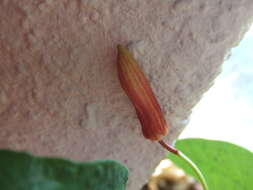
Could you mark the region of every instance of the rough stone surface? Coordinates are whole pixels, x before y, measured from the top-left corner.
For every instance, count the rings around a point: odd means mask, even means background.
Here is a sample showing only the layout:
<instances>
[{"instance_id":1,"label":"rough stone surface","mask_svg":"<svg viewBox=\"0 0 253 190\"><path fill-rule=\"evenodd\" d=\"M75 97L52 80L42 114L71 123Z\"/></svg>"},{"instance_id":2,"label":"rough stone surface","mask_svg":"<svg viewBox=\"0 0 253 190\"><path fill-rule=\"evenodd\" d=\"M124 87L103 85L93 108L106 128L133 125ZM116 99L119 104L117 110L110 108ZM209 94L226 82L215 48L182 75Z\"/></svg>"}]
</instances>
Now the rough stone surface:
<instances>
[{"instance_id":1,"label":"rough stone surface","mask_svg":"<svg viewBox=\"0 0 253 190\"><path fill-rule=\"evenodd\" d=\"M157 163L162 159L165 153L157 144L144 139L141 133L140 126L130 102L120 86L116 71L116 44L128 45L140 63L149 78L167 119L172 125L169 136L164 139L171 143L186 124L192 108L199 100L202 94L207 90L218 73L221 65L230 48L238 42L250 24L253 14L253 0L247 0L109 0L105 1L95 0L64 0L60 1L48 0L0 0L0 148L8 148L20 150L26 150L40 155L59 156L81 161L100 159L116 159L127 165L130 170L130 179L128 185L128 190L138 190L145 182Z\"/></svg>"}]
</instances>

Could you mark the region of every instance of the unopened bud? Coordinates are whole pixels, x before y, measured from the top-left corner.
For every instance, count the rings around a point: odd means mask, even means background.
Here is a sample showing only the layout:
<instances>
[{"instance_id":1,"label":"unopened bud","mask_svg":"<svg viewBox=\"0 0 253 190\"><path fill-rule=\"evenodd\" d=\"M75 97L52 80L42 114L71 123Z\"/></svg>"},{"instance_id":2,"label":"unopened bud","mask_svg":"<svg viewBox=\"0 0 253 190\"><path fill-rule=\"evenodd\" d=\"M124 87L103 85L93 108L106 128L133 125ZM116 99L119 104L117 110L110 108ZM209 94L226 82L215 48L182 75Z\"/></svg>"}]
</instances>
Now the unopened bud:
<instances>
[{"instance_id":1,"label":"unopened bud","mask_svg":"<svg viewBox=\"0 0 253 190\"><path fill-rule=\"evenodd\" d=\"M150 86L148 81L145 76L137 62L127 49L120 45L118 45L118 65L117 63L118 70L118 74L121 85L124 90L128 96L132 103L135 108L136 112L142 126L142 130L144 137L149 139L153 141L159 141L162 137L167 135L168 131L168 126L165 119L157 100Z\"/></svg>"}]
</instances>

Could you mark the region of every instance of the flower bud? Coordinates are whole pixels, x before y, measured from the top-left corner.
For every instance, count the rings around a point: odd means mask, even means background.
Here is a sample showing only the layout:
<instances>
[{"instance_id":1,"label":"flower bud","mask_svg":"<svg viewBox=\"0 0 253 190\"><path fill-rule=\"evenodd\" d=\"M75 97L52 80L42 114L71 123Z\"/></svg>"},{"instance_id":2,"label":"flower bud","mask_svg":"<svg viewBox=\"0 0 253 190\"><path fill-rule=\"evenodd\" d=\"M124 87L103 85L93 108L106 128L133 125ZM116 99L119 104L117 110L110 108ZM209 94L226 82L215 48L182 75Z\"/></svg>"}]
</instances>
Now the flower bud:
<instances>
[{"instance_id":1,"label":"flower bud","mask_svg":"<svg viewBox=\"0 0 253 190\"><path fill-rule=\"evenodd\" d=\"M168 131L168 126L163 115L160 107L150 86L148 81L145 76L137 62L127 49L120 45L118 45L118 61L117 66L119 79L122 87L128 96L132 103L135 108L138 117L142 126L142 130L144 137L153 141L159 141L163 136L167 135Z\"/></svg>"}]
</instances>

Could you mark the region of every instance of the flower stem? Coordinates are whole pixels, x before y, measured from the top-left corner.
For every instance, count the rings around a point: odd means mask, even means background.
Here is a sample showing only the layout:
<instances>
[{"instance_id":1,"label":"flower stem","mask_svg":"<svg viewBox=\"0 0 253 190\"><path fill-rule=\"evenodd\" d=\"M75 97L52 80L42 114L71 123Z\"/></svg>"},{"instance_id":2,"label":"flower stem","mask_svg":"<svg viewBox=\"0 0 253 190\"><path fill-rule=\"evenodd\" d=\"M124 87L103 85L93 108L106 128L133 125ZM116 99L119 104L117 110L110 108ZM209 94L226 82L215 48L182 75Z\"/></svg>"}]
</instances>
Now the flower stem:
<instances>
[{"instance_id":1,"label":"flower stem","mask_svg":"<svg viewBox=\"0 0 253 190\"><path fill-rule=\"evenodd\" d=\"M186 162L193 170L196 174L197 175L204 190L208 190L208 188L207 184L203 175L197 166L185 155L180 151L169 145L162 140L159 140L161 141L157 141L161 144L161 146L170 152L176 155Z\"/></svg>"}]
</instances>

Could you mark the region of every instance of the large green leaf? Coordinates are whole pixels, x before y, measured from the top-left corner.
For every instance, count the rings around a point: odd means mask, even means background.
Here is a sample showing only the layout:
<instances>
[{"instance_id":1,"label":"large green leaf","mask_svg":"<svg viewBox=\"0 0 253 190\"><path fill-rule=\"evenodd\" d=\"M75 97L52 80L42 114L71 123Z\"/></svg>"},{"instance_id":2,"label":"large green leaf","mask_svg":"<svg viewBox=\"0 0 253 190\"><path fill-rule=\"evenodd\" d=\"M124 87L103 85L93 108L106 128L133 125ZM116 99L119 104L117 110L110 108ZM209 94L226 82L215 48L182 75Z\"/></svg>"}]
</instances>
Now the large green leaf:
<instances>
[{"instance_id":1,"label":"large green leaf","mask_svg":"<svg viewBox=\"0 0 253 190\"><path fill-rule=\"evenodd\" d=\"M210 190L253 190L253 153L243 148L233 144L225 142L219 141L200 139L184 139L176 141L176 147L188 156L200 169L203 173L207 181ZM173 160L178 166L184 169L188 174L194 175L192 170L181 160L175 156L169 153L169 159Z\"/></svg>"},{"instance_id":2,"label":"large green leaf","mask_svg":"<svg viewBox=\"0 0 253 190\"><path fill-rule=\"evenodd\" d=\"M117 162L108 160L106 161L97 161L81 163L77 163L57 158L49 158L35 157L29 154L21 152L16 152L8 150L0 150L0 189L3 190L124 190L128 176L128 170L123 166Z\"/></svg>"}]
</instances>

